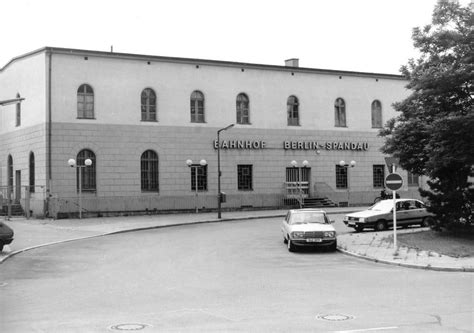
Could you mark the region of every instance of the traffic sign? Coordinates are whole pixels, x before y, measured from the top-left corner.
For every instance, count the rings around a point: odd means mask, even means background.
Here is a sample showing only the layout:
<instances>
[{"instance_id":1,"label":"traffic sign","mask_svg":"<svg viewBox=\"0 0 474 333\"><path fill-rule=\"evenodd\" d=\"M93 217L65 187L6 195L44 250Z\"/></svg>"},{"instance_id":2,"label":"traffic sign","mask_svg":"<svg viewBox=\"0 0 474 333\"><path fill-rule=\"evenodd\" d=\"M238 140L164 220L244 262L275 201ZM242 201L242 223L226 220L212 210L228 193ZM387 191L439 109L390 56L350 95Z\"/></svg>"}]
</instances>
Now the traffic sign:
<instances>
[{"instance_id":1,"label":"traffic sign","mask_svg":"<svg viewBox=\"0 0 474 333\"><path fill-rule=\"evenodd\" d=\"M388 175L387 175L385 179L385 184L387 188L393 191L397 191L398 190L402 187L403 183L403 178L397 173L392 173Z\"/></svg>"}]
</instances>

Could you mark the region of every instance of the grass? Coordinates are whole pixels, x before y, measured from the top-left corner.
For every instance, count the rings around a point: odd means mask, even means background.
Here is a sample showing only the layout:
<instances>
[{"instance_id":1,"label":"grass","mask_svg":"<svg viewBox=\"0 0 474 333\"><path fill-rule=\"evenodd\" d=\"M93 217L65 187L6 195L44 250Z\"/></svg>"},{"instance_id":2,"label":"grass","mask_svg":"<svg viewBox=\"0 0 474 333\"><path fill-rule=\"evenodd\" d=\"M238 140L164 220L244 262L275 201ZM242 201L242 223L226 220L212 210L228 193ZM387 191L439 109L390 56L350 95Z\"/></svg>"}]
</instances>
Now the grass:
<instances>
[{"instance_id":1,"label":"grass","mask_svg":"<svg viewBox=\"0 0 474 333\"><path fill-rule=\"evenodd\" d=\"M431 251L448 256L461 258L462 257L474 257L474 234L464 234L446 231L440 232L430 230L424 231L402 234L397 234L397 239L398 245L425 251Z\"/></svg>"}]
</instances>

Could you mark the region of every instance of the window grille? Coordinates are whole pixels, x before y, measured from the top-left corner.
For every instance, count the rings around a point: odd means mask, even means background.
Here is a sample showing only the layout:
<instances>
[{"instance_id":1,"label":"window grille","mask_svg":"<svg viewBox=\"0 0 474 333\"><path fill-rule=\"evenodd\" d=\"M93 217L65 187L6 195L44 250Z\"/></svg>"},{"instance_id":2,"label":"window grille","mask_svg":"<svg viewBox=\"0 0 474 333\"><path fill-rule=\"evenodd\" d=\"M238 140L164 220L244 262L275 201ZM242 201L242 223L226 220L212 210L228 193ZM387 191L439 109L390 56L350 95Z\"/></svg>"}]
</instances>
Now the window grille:
<instances>
[{"instance_id":1,"label":"window grille","mask_svg":"<svg viewBox=\"0 0 474 333\"><path fill-rule=\"evenodd\" d=\"M376 188L382 188L384 187L385 177L385 165L373 165L373 187Z\"/></svg>"},{"instance_id":2,"label":"window grille","mask_svg":"<svg viewBox=\"0 0 474 333\"><path fill-rule=\"evenodd\" d=\"M197 172L197 181L198 191L207 191L207 165L203 166L196 164L197 165L192 165L191 170L191 189L192 191L196 191L196 170Z\"/></svg>"},{"instance_id":3,"label":"window grille","mask_svg":"<svg viewBox=\"0 0 474 333\"><path fill-rule=\"evenodd\" d=\"M347 189L348 187L348 180L347 167L336 165L336 188L339 189Z\"/></svg>"},{"instance_id":4,"label":"window grille","mask_svg":"<svg viewBox=\"0 0 474 333\"><path fill-rule=\"evenodd\" d=\"M81 176L82 184L81 190L84 192L96 192L96 167L97 167L95 155L91 150L85 149L78 153L77 158L77 163L76 161L78 167L76 168L77 172L77 189L79 192L79 172L82 172ZM89 158L92 162L92 165L89 166L85 166L85 160Z\"/></svg>"},{"instance_id":5,"label":"window grille","mask_svg":"<svg viewBox=\"0 0 474 333\"><path fill-rule=\"evenodd\" d=\"M238 190L251 190L253 189L252 185L253 177L252 169L252 165L238 165L238 171L237 169L238 178L237 183L238 181Z\"/></svg>"},{"instance_id":6,"label":"window grille","mask_svg":"<svg viewBox=\"0 0 474 333\"><path fill-rule=\"evenodd\" d=\"M147 150L142 154L141 159L141 191L158 192L159 190L159 180L158 157L157 153L151 150Z\"/></svg>"}]
</instances>

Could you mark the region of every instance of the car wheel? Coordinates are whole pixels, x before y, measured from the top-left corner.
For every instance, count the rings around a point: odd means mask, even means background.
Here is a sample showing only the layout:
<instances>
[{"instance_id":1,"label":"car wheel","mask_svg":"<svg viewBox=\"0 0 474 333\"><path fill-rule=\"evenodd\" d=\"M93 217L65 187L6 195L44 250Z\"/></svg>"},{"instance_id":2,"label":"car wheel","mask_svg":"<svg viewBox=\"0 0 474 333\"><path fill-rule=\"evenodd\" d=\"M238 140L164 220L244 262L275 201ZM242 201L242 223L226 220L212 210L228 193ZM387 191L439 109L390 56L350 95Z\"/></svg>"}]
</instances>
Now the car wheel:
<instances>
[{"instance_id":1,"label":"car wheel","mask_svg":"<svg viewBox=\"0 0 474 333\"><path fill-rule=\"evenodd\" d=\"M338 241L334 242L335 243L331 245L330 248L331 251L336 251L337 249L337 242Z\"/></svg>"},{"instance_id":2,"label":"car wheel","mask_svg":"<svg viewBox=\"0 0 474 333\"><path fill-rule=\"evenodd\" d=\"M364 227L360 226L356 226L358 227L355 227L355 231L358 232L359 232L363 231Z\"/></svg>"},{"instance_id":3,"label":"car wheel","mask_svg":"<svg viewBox=\"0 0 474 333\"><path fill-rule=\"evenodd\" d=\"M435 221L433 217L427 216L429 217L425 217L422 221L422 222L421 226L424 227L430 227L434 225L435 225Z\"/></svg>"},{"instance_id":4,"label":"car wheel","mask_svg":"<svg viewBox=\"0 0 474 333\"><path fill-rule=\"evenodd\" d=\"M291 240L291 239L288 238L287 243L288 251L290 252L294 252L296 248L296 247Z\"/></svg>"},{"instance_id":5,"label":"car wheel","mask_svg":"<svg viewBox=\"0 0 474 333\"><path fill-rule=\"evenodd\" d=\"M4 244L1 244L0 242L0 252L3 250Z\"/></svg>"},{"instance_id":6,"label":"car wheel","mask_svg":"<svg viewBox=\"0 0 474 333\"><path fill-rule=\"evenodd\" d=\"M375 230L378 231L382 231L386 229L387 228L386 223L385 221L381 220L379 221L377 221L374 227Z\"/></svg>"},{"instance_id":7,"label":"car wheel","mask_svg":"<svg viewBox=\"0 0 474 333\"><path fill-rule=\"evenodd\" d=\"M287 244L288 242L287 238L284 237L283 240L284 244Z\"/></svg>"}]
</instances>

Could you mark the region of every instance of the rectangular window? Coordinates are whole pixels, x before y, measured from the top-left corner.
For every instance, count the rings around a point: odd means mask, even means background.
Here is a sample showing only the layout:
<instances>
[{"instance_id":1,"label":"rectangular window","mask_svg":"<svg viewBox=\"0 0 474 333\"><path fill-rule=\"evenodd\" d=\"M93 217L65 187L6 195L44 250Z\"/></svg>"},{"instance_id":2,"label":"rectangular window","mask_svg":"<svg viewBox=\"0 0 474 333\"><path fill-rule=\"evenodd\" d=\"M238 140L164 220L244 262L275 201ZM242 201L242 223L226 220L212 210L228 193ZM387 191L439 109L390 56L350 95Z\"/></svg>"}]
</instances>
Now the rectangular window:
<instances>
[{"instance_id":1,"label":"rectangular window","mask_svg":"<svg viewBox=\"0 0 474 333\"><path fill-rule=\"evenodd\" d=\"M191 168L191 189L192 191L196 191L196 185L197 185L197 189L199 191L207 191L207 165L203 166L199 165L192 165ZM196 179L196 170L197 172L197 179Z\"/></svg>"},{"instance_id":2,"label":"rectangular window","mask_svg":"<svg viewBox=\"0 0 474 333\"><path fill-rule=\"evenodd\" d=\"M385 165L373 165L373 187L376 188L382 188L384 187L385 173L384 175L385 169Z\"/></svg>"},{"instance_id":3,"label":"rectangular window","mask_svg":"<svg viewBox=\"0 0 474 333\"><path fill-rule=\"evenodd\" d=\"M418 187L419 185L419 176L410 172L408 172L408 186L414 186Z\"/></svg>"},{"instance_id":4,"label":"rectangular window","mask_svg":"<svg viewBox=\"0 0 474 333\"><path fill-rule=\"evenodd\" d=\"M348 187L347 167L336 165L336 188L339 189L347 189Z\"/></svg>"},{"instance_id":5,"label":"rectangular window","mask_svg":"<svg viewBox=\"0 0 474 333\"><path fill-rule=\"evenodd\" d=\"M239 165L237 166L238 170L237 169L238 179L237 181L238 185L238 190L248 191L253 190L252 183L252 176L253 178L252 169L252 165Z\"/></svg>"}]
</instances>

